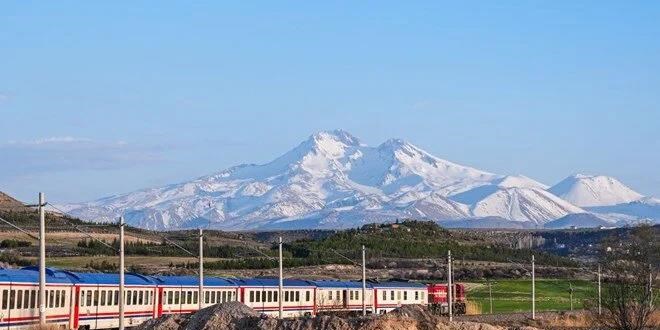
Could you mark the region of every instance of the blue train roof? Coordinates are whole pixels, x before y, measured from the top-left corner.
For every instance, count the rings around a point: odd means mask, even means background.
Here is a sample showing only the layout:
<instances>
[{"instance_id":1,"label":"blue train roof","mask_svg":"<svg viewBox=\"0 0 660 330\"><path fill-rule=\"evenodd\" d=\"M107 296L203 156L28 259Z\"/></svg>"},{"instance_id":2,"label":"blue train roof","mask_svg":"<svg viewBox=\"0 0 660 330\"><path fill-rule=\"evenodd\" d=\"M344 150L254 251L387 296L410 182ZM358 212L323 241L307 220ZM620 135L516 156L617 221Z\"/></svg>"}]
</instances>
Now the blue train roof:
<instances>
[{"instance_id":1,"label":"blue train roof","mask_svg":"<svg viewBox=\"0 0 660 330\"><path fill-rule=\"evenodd\" d=\"M70 273L78 278L76 278L76 283L85 284L119 285L119 274L111 273ZM132 273L125 273L125 285L154 285L155 283L154 279L148 276Z\"/></svg>"},{"instance_id":2,"label":"blue train roof","mask_svg":"<svg viewBox=\"0 0 660 330\"><path fill-rule=\"evenodd\" d=\"M197 286L199 283L199 278L195 276L162 276L153 276L153 277L157 285L183 286ZM222 278L204 276L204 286L234 287L239 286L231 280Z\"/></svg>"},{"instance_id":3,"label":"blue train roof","mask_svg":"<svg viewBox=\"0 0 660 330\"><path fill-rule=\"evenodd\" d=\"M39 280L39 272L37 267L29 267L21 269L0 269L0 282L25 283L37 283ZM46 283L70 284L74 283L74 278L72 278L68 272L61 271L54 269L46 268Z\"/></svg>"},{"instance_id":4,"label":"blue train roof","mask_svg":"<svg viewBox=\"0 0 660 330\"><path fill-rule=\"evenodd\" d=\"M321 288L357 288L362 289L362 282L350 281L323 280L307 280L307 282L314 286ZM369 288L371 287L371 283L366 283L366 287Z\"/></svg>"},{"instance_id":5,"label":"blue train roof","mask_svg":"<svg viewBox=\"0 0 660 330\"><path fill-rule=\"evenodd\" d=\"M426 288L426 285L419 283L414 282L398 281L384 281L382 282L372 282L371 285L374 288L413 288L417 289Z\"/></svg>"},{"instance_id":6,"label":"blue train roof","mask_svg":"<svg viewBox=\"0 0 660 330\"><path fill-rule=\"evenodd\" d=\"M239 285L246 286L269 287L276 287L280 284L277 278L243 278L236 281ZM283 285L289 287L307 287L314 286L307 281L295 279L283 279Z\"/></svg>"}]
</instances>

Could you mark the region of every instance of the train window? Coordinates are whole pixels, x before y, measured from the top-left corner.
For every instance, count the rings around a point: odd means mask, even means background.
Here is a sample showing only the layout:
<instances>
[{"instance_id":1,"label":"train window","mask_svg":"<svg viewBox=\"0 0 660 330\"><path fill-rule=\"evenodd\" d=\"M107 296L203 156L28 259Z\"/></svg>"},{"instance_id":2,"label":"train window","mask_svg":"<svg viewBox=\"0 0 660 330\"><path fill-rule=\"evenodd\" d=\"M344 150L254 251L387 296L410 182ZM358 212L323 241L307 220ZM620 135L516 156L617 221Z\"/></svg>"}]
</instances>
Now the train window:
<instances>
[{"instance_id":1,"label":"train window","mask_svg":"<svg viewBox=\"0 0 660 330\"><path fill-rule=\"evenodd\" d=\"M278 302L278 296L279 292L278 291L274 291L273 296L274 294L274 298L273 300L274 302Z\"/></svg>"},{"instance_id":2,"label":"train window","mask_svg":"<svg viewBox=\"0 0 660 330\"><path fill-rule=\"evenodd\" d=\"M186 297L187 295L186 302L187 304L191 304L192 302L192 293L191 291L187 291Z\"/></svg>"},{"instance_id":3,"label":"train window","mask_svg":"<svg viewBox=\"0 0 660 330\"><path fill-rule=\"evenodd\" d=\"M167 299L167 304L170 305L173 303L173 293L172 291L168 291L167 293L166 291Z\"/></svg>"},{"instance_id":4,"label":"train window","mask_svg":"<svg viewBox=\"0 0 660 330\"><path fill-rule=\"evenodd\" d=\"M17 293L17 298L16 309L22 309L23 305L23 290L18 290Z\"/></svg>"},{"instance_id":5,"label":"train window","mask_svg":"<svg viewBox=\"0 0 660 330\"><path fill-rule=\"evenodd\" d=\"M296 291L295 293L296 299L296 301L300 301L300 291Z\"/></svg>"},{"instance_id":6,"label":"train window","mask_svg":"<svg viewBox=\"0 0 660 330\"><path fill-rule=\"evenodd\" d=\"M288 302L289 300L289 291L284 291L284 302Z\"/></svg>"},{"instance_id":7,"label":"train window","mask_svg":"<svg viewBox=\"0 0 660 330\"><path fill-rule=\"evenodd\" d=\"M415 300L419 300L419 291L415 291Z\"/></svg>"},{"instance_id":8,"label":"train window","mask_svg":"<svg viewBox=\"0 0 660 330\"><path fill-rule=\"evenodd\" d=\"M132 298L133 294L132 290L128 290L126 294L127 294L126 305L132 305Z\"/></svg>"},{"instance_id":9,"label":"train window","mask_svg":"<svg viewBox=\"0 0 660 330\"><path fill-rule=\"evenodd\" d=\"M210 292L206 291L208 292L205 292L204 297L204 303L208 304L209 302L210 304Z\"/></svg>"},{"instance_id":10,"label":"train window","mask_svg":"<svg viewBox=\"0 0 660 330\"><path fill-rule=\"evenodd\" d=\"M256 298L256 302L261 302L261 292L259 291L258 290L255 294Z\"/></svg>"},{"instance_id":11,"label":"train window","mask_svg":"<svg viewBox=\"0 0 660 330\"><path fill-rule=\"evenodd\" d=\"M114 300L113 298L114 305L119 305L119 290L114 290Z\"/></svg>"},{"instance_id":12,"label":"train window","mask_svg":"<svg viewBox=\"0 0 660 330\"><path fill-rule=\"evenodd\" d=\"M107 293L107 306L113 306L113 290L108 290Z\"/></svg>"},{"instance_id":13,"label":"train window","mask_svg":"<svg viewBox=\"0 0 660 330\"><path fill-rule=\"evenodd\" d=\"M30 308L34 309L36 306L36 290L31 290L30 297L31 305L30 303Z\"/></svg>"},{"instance_id":14,"label":"train window","mask_svg":"<svg viewBox=\"0 0 660 330\"><path fill-rule=\"evenodd\" d=\"M382 299L383 301L387 300L387 291L382 291Z\"/></svg>"},{"instance_id":15,"label":"train window","mask_svg":"<svg viewBox=\"0 0 660 330\"><path fill-rule=\"evenodd\" d=\"M341 301L342 299L340 293L340 291L336 291L336 299Z\"/></svg>"},{"instance_id":16,"label":"train window","mask_svg":"<svg viewBox=\"0 0 660 330\"><path fill-rule=\"evenodd\" d=\"M57 290L55 292L55 297L53 305L57 308L61 307L60 304L61 291Z\"/></svg>"},{"instance_id":17,"label":"train window","mask_svg":"<svg viewBox=\"0 0 660 330\"><path fill-rule=\"evenodd\" d=\"M153 291L149 291L149 300L148 304L153 304L154 302L154 293Z\"/></svg>"},{"instance_id":18,"label":"train window","mask_svg":"<svg viewBox=\"0 0 660 330\"><path fill-rule=\"evenodd\" d=\"M92 292L90 291L86 291L86 302L85 306L92 306Z\"/></svg>"},{"instance_id":19,"label":"train window","mask_svg":"<svg viewBox=\"0 0 660 330\"><path fill-rule=\"evenodd\" d=\"M175 292L174 298L174 302L177 306L180 302L180 296L182 292L176 291L178 292Z\"/></svg>"},{"instance_id":20,"label":"train window","mask_svg":"<svg viewBox=\"0 0 660 330\"><path fill-rule=\"evenodd\" d=\"M138 294L139 294L138 303L136 304L140 305L143 305L144 303L144 291L140 290Z\"/></svg>"},{"instance_id":21,"label":"train window","mask_svg":"<svg viewBox=\"0 0 660 330\"><path fill-rule=\"evenodd\" d=\"M48 308L53 308L54 306L55 301L54 296L54 292L53 290L49 290L48 293Z\"/></svg>"},{"instance_id":22,"label":"train window","mask_svg":"<svg viewBox=\"0 0 660 330\"><path fill-rule=\"evenodd\" d=\"M394 290L390 291L390 300L394 300L395 299L394 295L394 291L392 291Z\"/></svg>"},{"instance_id":23,"label":"train window","mask_svg":"<svg viewBox=\"0 0 660 330\"><path fill-rule=\"evenodd\" d=\"M254 291L250 291L249 294L249 302L254 302Z\"/></svg>"},{"instance_id":24,"label":"train window","mask_svg":"<svg viewBox=\"0 0 660 330\"><path fill-rule=\"evenodd\" d=\"M215 291L211 292L211 303L215 304L216 303L218 302L219 292Z\"/></svg>"},{"instance_id":25,"label":"train window","mask_svg":"<svg viewBox=\"0 0 660 330\"><path fill-rule=\"evenodd\" d=\"M100 291L96 290L94 292L94 300L93 304L94 306L98 306L99 304L99 292Z\"/></svg>"},{"instance_id":26,"label":"train window","mask_svg":"<svg viewBox=\"0 0 660 330\"><path fill-rule=\"evenodd\" d=\"M356 291L355 294L355 299L358 300L360 299L360 291Z\"/></svg>"},{"instance_id":27,"label":"train window","mask_svg":"<svg viewBox=\"0 0 660 330\"><path fill-rule=\"evenodd\" d=\"M105 306L106 304L106 291L104 290L103 289L100 293L100 304L101 306Z\"/></svg>"},{"instance_id":28,"label":"train window","mask_svg":"<svg viewBox=\"0 0 660 330\"><path fill-rule=\"evenodd\" d=\"M310 301L310 291L306 291L306 301Z\"/></svg>"},{"instance_id":29,"label":"train window","mask_svg":"<svg viewBox=\"0 0 660 330\"><path fill-rule=\"evenodd\" d=\"M332 291L328 291L328 299L331 300L332 300Z\"/></svg>"},{"instance_id":30,"label":"train window","mask_svg":"<svg viewBox=\"0 0 660 330\"><path fill-rule=\"evenodd\" d=\"M199 292L197 291L196 290L193 294L193 303L196 304L198 303L199 296Z\"/></svg>"},{"instance_id":31,"label":"train window","mask_svg":"<svg viewBox=\"0 0 660 330\"><path fill-rule=\"evenodd\" d=\"M403 293L403 300L407 300L408 298L407 297L407 293L409 292L405 291Z\"/></svg>"},{"instance_id":32,"label":"train window","mask_svg":"<svg viewBox=\"0 0 660 330\"><path fill-rule=\"evenodd\" d=\"M349 297L350 295L349 299L352 300L353 300L353 292L351 289L349 292Z\"/></svg>"},{"instance_id":33,"label":"train window","mask_svg":"<svg viewBox=\"0 0 660 330\"><path fill-rule=\"evenodd\" d=\"M273 292L272 291L268 291L267 294L267 302L272 302L272 296Z\"/></svg>"}]
</instances>

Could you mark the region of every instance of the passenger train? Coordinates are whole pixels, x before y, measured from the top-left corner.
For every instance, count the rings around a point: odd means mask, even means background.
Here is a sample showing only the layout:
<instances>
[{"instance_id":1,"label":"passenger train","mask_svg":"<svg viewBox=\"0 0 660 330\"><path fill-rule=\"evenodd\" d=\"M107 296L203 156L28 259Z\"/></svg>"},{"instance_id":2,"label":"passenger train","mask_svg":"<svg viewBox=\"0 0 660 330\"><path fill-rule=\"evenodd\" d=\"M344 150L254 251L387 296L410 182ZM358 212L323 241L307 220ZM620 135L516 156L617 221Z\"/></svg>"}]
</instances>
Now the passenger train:
<instances>
[{"instance_id":1,"label":"passenger train","mask_svg":"<svg viewBox=\"0 0 660 330\"><path fill-rule=\"evenodd\" d=\"M129 327L136 326L149 319L168 314L190 313L198 310L200 298L203 307L230 301L240 301L263 315L277 316L279 312L279 299L282 298L284 317L312 316L325 313L348 312L362 312L362 282L345 281L284 279L282 297L278 297L278 280L270 278L247 278L243 279L204 277L203 295L199 296L197 276L148 276L132 273L125 273L125 325ZM102 329L117 328L119 323L119 275L102 273L80 273L46 268L46 299L47 323L61 329ZM28 329L39 323L38 286L39 273L36 266L20 269L0 269L0 330ZM447 303L438 296L440 285L427 286L417 283L401 281L389 281L383 282L371 281L367 283L365 302L368 313L385 313L403 305L411 304L430 305ZM463 303L462 285L457 284L455 306Z\"/></svg>"}]
</instances>

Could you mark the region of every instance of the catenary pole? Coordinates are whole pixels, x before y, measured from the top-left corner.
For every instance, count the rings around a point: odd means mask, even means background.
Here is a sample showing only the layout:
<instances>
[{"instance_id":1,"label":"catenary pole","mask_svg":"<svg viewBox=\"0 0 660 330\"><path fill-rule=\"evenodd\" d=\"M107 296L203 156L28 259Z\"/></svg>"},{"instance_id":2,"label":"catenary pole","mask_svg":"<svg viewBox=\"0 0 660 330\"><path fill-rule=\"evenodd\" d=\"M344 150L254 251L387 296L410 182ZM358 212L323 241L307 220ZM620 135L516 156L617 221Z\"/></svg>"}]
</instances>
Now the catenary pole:
<instances>
[{"instance_id":1,"label":"catenary pole","mask_svg":"<svg viewBox=\"0 0 660 330\"><path fill-rule=\"evenodd\" d=\"M453 319L453 294L452 271L452 263L451 252L449 249L448 254L447 271L448 285L447 289L448 295L448 305L449 321L451 322Z\"/></svg>"},{"instance_id":2,"label":"catenary pole","mask_svg":"<svg viewBox=\"0 0 660 330\"><path fill-rule=\"evenodd\" d=\"M279 273L278 294L278 298L279 318L282 319L283 317L283 259L282 250L283 246L282 237L279 237Z\"/></svg>"},{"instance_id":3,"label":"catenary pole","mask_svg":"<svg viewBox=\"0 0 660 330\"><path fill-rule=\"evenodd\" d=\"M598 275L597 273L598 281L598 314L600 315L602 314L601 299L601 266L599 263L598 268Z\"/></svg>"},{"instance_id":4,"label":"catenary pole","mask_svg":"<svg viewBox=\"0 0 660 330\"><path fill-rule=\"evenodd\" d=\"M491 281L488 282L489 290L489 296L490 314L493 314L493 307L492 290L492 285Z\"/></svg>"},{"instance_id":5,"label":"catenary pole","mask_svg":"<svg viewBox=\"0 0 660 330\"><path fill-rule=\"evenodd\" d=\"M119 219L119 226L120 224L119 233L119 251L120 255L119 274L119 299L118 303L119 307L119 330L124 330L124 318L125 296L125 261L124 257L125 253L124 244L124 229L125 225L123 215Z\"/></svg>"},{"instance_id":6,"label":"catenary pole","mask_svg":"<svg viewBox=\"0 0 660 330\"><path fill-rule=\"evenodd\" d=\"M531 264L532 280L532 319L535 319L535 297L536 299L535 290L535 259L533 254L531 259L532 265Z\"/></svg>"},{"instance_id":7,"label":"catenary pole","mask_svg":"<svg viewBox=\"0 0 660 330\"><path fill-rule=\"evenodd\" d=\"M366 316L366 250L364 244L362 247L362 312L363 316Z\"/></svg>"},{"instance_id":8,"label":"catenary pole","mask_svg":"<svg viewBox=\"0 0 660 330\"><path fill-rule=\"evenodd\" d=\"M201 227L199 230L199 287L198 292L199 290L198 297L199 295L198 304L198 308L200 311L203 307L204 278L203 253L203 230Z\"/></svg>"},{"instance_id":9,"label":"catenary pole","mask_svg":"<svg viewBox=\"0 0 660 330\"><path fill-rule=\"evenodd\" d=\"M46 323L46 292L45 288L46 282L46 260L45 255L46 251L45 248L46 244L45 229L45 196L43 192L39 192L39 202L38 206L39 214L39 323L41 327L45 327Z\"/></svg>"}]
</instances>

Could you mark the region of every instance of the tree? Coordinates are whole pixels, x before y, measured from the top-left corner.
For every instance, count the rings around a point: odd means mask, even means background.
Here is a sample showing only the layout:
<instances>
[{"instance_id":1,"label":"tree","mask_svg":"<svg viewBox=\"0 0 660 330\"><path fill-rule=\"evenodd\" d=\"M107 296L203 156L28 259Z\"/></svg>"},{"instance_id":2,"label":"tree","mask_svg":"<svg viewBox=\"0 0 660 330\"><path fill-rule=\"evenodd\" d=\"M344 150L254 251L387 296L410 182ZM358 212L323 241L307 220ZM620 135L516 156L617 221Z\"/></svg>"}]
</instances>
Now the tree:
<instances>
[{"instance_id":1,"label":"tree","mask_svg":"<svg viewBox=\"0 0 660 330\"><path fill-rule=\"evenodd\" d=\"M657 273L660 249L660 242L658 235L660 228L647 225L640 225L626 234L609 237L603 241L601 261L606 275L602 293L602 315L598 315L597 319L607 328L626 330L636 330L648 327L649 320L655 309L653 302L654 294L651 289Z\"/></svg>"}]
</instances>

